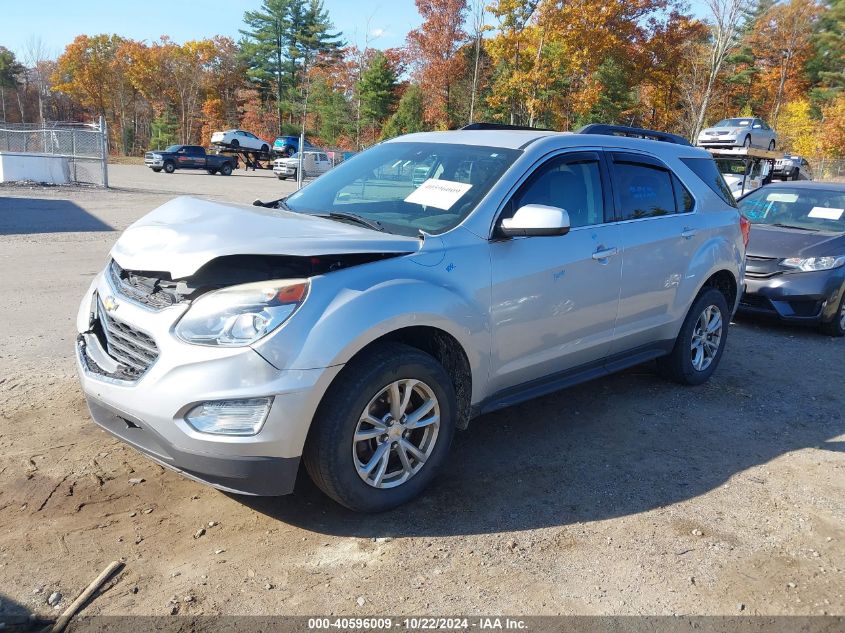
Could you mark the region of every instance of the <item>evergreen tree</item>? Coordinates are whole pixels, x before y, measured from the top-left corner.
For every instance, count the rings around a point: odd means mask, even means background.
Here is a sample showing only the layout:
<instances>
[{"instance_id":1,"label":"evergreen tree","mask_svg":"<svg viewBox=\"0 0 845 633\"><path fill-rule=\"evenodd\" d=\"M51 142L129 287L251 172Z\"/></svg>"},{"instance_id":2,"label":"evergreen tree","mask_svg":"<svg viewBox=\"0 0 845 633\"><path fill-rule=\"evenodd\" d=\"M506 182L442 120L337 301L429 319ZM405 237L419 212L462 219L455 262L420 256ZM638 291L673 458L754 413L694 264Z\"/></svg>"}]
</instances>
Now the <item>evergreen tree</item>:
<instances>
[{"instance_id":1,"label":"evergreen tree","mask_svg":"<svg viewBox=\"0 0 845 633\"><path fill-rule=\"evenodd\" d=\"M361 111L364 122L370 125L373 137L375 137L375 128L383 123L388 117L395 103L396 97L397 79L394 71L383 52L378 51L372 58L366 69L362 72L358 86L358 91L361 101Z\"/></svg>"},{"instance_id":2,"label":"evergreen tree","mask_svg":"<svg viewBox=\"0 0 845 633\"><path fill-rule=\"evenodd\" d=\"M275 84L275 99L278 112L278 125L281 132L283 120L283 111L293 112L295 103L302 97L301 85L308 68L319 55L335 55L343 45L339 33L332 33L332 26L321 0L263 0L260 10L244 12L244 21L247 28L240 31L244 37L241 43L242 58L247 66L250 78L266 90Z\"/></svg>"},{"instance_id":3,"label":"evergreen tree","mask_svg":"<svg viewBox=\"0 0 845 633\"><path fill-rule=\"evenodd\" d=\"M816 24L814 39L815 54L809 61L807 65L807 71L813 83L818 86L811 91L812 99L817 103L829 102L845 89L845 0L828 0L827 9L822 14Z\"/></svg>"},{"instance_id":4,"label":"evergreen tree","mask_svg":"<svg viewBox=\"0 0 845 633\"><path fill-rule=\"evenodd\" d=\"M4 122L6 119L6 90L16 88L19 76L23 74L25 69L17 60L13 52L0 45L0 102L2 106L0 113Z\"/></svg>"},{"instance_id":5,"label":"evergreen tree","mask_svg":"<svg viewBox=\"0 0 845 633\"><path fill-rule=\"evenodd\" d=\"M314 81L311 87L311 102L314 105L309 108L314 116L314 122L317 135L322 142L331 146L336 145L339 139L348 133L351 119L351 114L349 104L343 94L333 89L324 78L320 77Z\"/></svg>"},{"instance_id":6,"label":"evergreen tree","mask_svg":"<svg viewBox=\"0 0 845 633\"><path fill-rule=\"evenodd\" d=\"M422 91L418 85L412 84L407 89L400 100L396 110L382 130L382 138L386 139L405 134L416 132L425 131L426 127L424 120L424 107Z\"/></svg>"},{"instance_id":7,"label":"evergreen tree","mask_svg":"<svg viewBox=\"0 0 845 633\"><path fill-rule=\"evenodd\" d=\"M601 87L600 93L595 103L581 124L594 123L631 124L631 121L623 121L624 114L635 106L635 97L630 84L631 73L618 61L612 58L608 58L597 68L596 77Z\"/></svg>"}]
</instances>

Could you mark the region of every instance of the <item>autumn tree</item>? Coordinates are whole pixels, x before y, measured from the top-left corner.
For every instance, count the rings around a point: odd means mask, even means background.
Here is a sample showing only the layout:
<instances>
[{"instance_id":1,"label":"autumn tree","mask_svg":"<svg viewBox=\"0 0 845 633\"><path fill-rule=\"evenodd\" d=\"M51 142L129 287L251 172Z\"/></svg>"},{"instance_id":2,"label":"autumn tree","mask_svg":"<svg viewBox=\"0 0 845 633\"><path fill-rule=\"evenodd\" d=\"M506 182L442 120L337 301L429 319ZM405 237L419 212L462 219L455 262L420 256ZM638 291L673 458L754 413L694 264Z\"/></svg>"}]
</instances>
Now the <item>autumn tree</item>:
<instances>
[{"instance_id":1,"label":"autumn tree","mask_svg":"<svg viewBox=\"0 0 845 633\"><path fill-rule=\"evenodd\" d=\"M785 104L778 121L778 140L783 149L804 156L812 157L817 155L819 122L813 119L811 104L807 98L800 98Z\"/></svg>"},{"instance_id":2,"label":"autumn tree","mask_svg":"<svg viewBox=\"0 0 845 633\"><path fill-rule=\"evenodd\" d=\"M742 25L742 17L749 7L749 0L705 0L709 13L710 41L707 62L707 71L706 80L702 88L701 97L696 104L695 123L691 136L695 139L703 127L709 106L721 71L727 57L737 47Z\"/></svg>"},{"instance_id":3,"label":"autumn tree","mask_svg":"<svg viewBox=\"0 0 845 633\"><path fill-rule=\"evenodd\" d=\"M421 88L426 94L425 115L427 121L438 128L452 127L455 122L451 107L451 88L454 77L460 73L460 68L463 58L455 54L467 36L462 27L467 10L467 0L415 0L417 9L423 19L423 25L407 34L407 43L410 65Z\"/></svg>"},{"instance_id":4,"label":"autumn tree","mask_svg":"<svg viewBox=\"0 0 845 633\"><path fill-rule=\"evenodd\" d=\"M835 99L828 103L822 110L822 123L819 138L819 148L823 155L833 158L845 158L845 92L840 92Z\"/></svg>"}]
</instances>

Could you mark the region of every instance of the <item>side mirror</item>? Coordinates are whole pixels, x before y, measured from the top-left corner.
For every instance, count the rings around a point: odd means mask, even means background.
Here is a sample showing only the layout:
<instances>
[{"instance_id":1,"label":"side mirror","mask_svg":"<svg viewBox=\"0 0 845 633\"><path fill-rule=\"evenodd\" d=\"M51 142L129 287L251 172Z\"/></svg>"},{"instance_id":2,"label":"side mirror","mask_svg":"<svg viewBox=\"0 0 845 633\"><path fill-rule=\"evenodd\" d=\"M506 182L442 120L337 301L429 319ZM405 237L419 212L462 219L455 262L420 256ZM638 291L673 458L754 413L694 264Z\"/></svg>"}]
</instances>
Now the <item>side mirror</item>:
<instances>
[{"instance_id":1,"label":"side mirror","mask_svg":"<svg viewBox=\"0 0 845 633\"><path fill-rule=\"evenodd\" d=\"M566 210L557 207L535 204L529 204L519 208L511 218L503 219L500 225L501 233L508 237L521 236L551 236L564 235L570 231L570 219Z\"/></svg>"}]
</instances>

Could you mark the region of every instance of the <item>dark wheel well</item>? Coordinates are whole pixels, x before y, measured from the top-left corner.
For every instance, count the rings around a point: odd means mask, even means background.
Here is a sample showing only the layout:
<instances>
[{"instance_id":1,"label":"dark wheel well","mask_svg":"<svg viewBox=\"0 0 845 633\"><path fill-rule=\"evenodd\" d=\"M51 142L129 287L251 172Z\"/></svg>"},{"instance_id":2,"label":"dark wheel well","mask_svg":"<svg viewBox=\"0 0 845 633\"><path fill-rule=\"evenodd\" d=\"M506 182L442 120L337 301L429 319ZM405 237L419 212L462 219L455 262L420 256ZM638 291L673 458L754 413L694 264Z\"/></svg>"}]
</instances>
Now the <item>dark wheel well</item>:
<instances>
[{"instance_id":1,"label":"dark wheel well","mask_svg":"<svg viewBox=\"0 0 845 633\"><path fill-rule=\"evenodd\" d=\"M704 284L702 290L706 288L714 288L720 291L725 296L729 309L733 310L737 296L737 283L733 274L725 269L712 275Z\"/></svg>"},{"instance_id":2,"label":"dark wheel well","mask_svg":"<svg viewBox=\"0 0 845 633\"><path fill-rule=\"evenodd\" d=\"M438 328L427 326L412 326L391 332L370 343L357 353L356 357L366 352L371 346L384 341L400 342L425 352L437 360L451 377L458 404L458 417L456 421L457 428L466 429L469 423L472 386L472 374L467 356L462 346L452 335Z\"/></svg>"}]
</instances>

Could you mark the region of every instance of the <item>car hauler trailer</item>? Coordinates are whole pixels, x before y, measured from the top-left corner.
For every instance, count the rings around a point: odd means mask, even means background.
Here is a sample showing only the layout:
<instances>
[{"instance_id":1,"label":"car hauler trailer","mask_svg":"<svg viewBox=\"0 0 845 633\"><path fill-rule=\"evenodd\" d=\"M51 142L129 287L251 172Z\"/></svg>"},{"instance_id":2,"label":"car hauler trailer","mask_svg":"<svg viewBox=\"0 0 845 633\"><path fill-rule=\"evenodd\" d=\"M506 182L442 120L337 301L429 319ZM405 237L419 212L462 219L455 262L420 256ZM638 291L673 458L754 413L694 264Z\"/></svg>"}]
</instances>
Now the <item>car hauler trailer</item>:
<instances>
[{"instance_id":1,"label":"car hauler trailer","mask_svg":"<svg viewBox=\"0 0 845 633\"><path fill-rule=\"evenodd\" d=\"M782 152L751 148L707 148L717 162L718 167L735 198L738 198L746 193L771 182L774 169L775 161L783 157Z\"/></svg>"}]
</instances>

